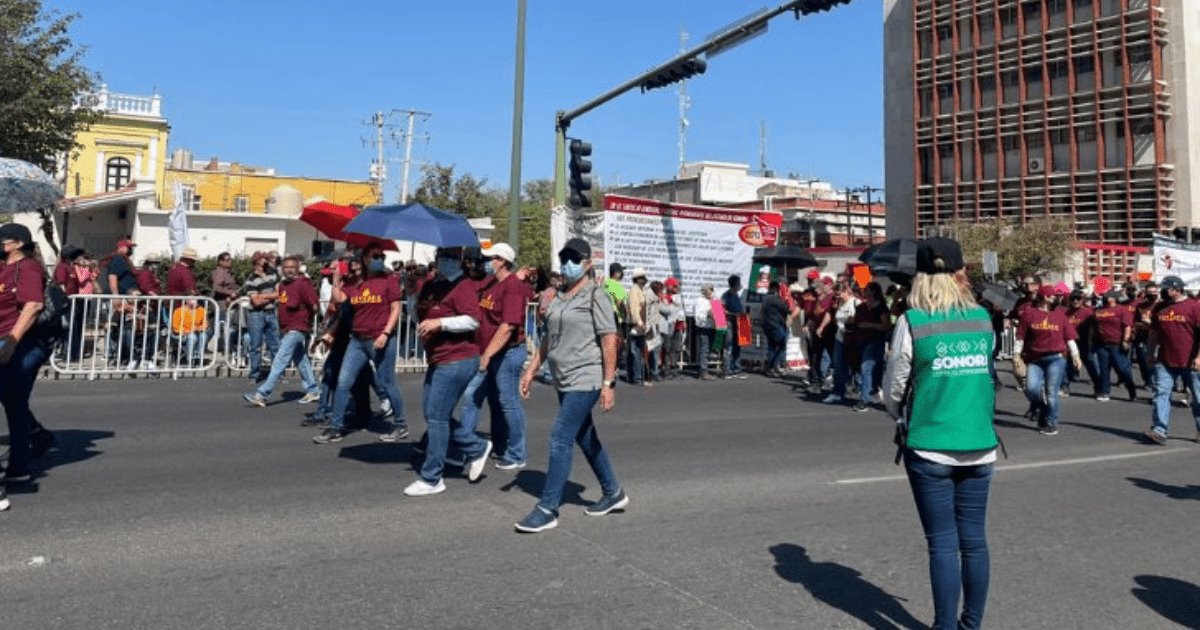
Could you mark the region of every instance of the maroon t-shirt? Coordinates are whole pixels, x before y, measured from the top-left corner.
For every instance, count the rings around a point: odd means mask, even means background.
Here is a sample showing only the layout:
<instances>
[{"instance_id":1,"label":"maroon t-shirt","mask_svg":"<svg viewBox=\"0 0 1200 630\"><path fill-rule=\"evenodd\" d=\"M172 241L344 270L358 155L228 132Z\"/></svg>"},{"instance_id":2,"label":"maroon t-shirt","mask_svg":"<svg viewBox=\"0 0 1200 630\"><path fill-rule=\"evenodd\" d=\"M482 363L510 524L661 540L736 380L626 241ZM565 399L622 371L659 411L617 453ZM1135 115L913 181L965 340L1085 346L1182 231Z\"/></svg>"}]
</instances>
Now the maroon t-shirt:
<instances>
[{"instance_id":1,"label":"maroon t-shirt","mask_svg":"<svg viewBox=\"0 0 1200 630\"><path fill-rule=\"evenodd\" d=\"M528 284L518 278L514 273L503 280L480 291L479 305L483 316L480 322L478 340L481 351L488 346L501 324L511 324L515 329L508 342L509 347L518 345L524 341L524 333L525 309L533 294Z\"/></svg>"},{"instance_id":2,"label":"maroon t-shirt","mask_svg":"<svg viewBox=\"0 0 1200 630\"><path fill-rule=\"evenodd\" d=\"M69 262L59 261L55 268L53 276L55 284L62 286L66 295L75 295L79 293L79 280L73 264Z\"/></svg>"},{"instance_id":3,"label":"maroon t-shirt","mask_svg":"<svg viewBox=\"0 0 1200 630\"><path fill-rule=\"evenodd\" d=\"M1152 329L1157 335L1158 353L1158 360L1169 368L1182 368L1190 366L1192 359L1196 355L1197 329L1200 324L1200 309L1195 302L1184 300L1180 302L1166 302L1157 304L1153 312Z\"/></svg>"},{"instance_id":4,"label":"maroon t-shirt","mask_svg":"<svg viewBox=\"0 0 1200 630\"><path fill-rule=\"evenodd\" d=\"M144 295L157 295L161 294L161 290L157 276L152 269L141 268L134 271L134 274L138 290Z\"/></svg>"},{"instance_id":5,"label":"maroon t-shirt","mask_svg":"<svg viewBox=\"0 0 1200 630\"><path fill-rule=\"evenodd\" d=\"M342 287L354 311L354 318L351 332L357 336L374 338L382 334L387 325L390 315L391 304L400 300L400 289L389 275L369 278L351 286Z\"/></svg>"},{"instance_id":6,"label":"maroon t-shirt","mask_svg":"<svg viewBox=\"0 0 1200 630\"><path fill-rule=\"evenodd\" d=\"M1022 357L1027 361L1034 361L1049 355L1064 353L1067 349L1067 342L1078 338L1077 332L1070 322L1064 310L1058 309L1048 312L1035 307L1025 309L1019 321L1017 336L1025 342Z\"/></svg>"},{"instance_id":7,"label":"maroon t-shirt","mask_svg":"<svg viewBox=\"0 0 1200 630\"><path fill-rule=\"evenodd\" d=\"M856 341L863 344L872 342L885 343L891 338L890 330L891 316L886 305L882 302L871 308L864 300L856 306L854 316ZM880 323L889 325L889 329L885 330L868 329L861 326L864 322L874 324Z\"/></svg>"},{"instance_id":8,"label":"maroon t-shirt","mask_svg":"<svg viewBox=\"0 0 1200 630\"><path fill-rule=\"evenodd\" d=\"M464 278L452 283L442 277L431 282L426 283L419 298L418 312L420 320L467 315L479 322L484 318L479 306L477 282ZM476 331L458 333L440 330L424 342L429 363L435 365L463 360L480 355L479 348L476 342Z\"/></svg>"},{"instance_id":9,"label":"maroon t-shirt","mask_svg":"<svg viewBox=\"0 0 1200 630\"><path fill-rule=\"evenodd\" d=\"M196 281L193 272L188 266L181 262L176 262L169 271L166 279L167 289L167 295L180 296L187 296L196 295Z\"/></svg>"},{"instance_id":10,"label":"maroon t-shirt","mask_svg":"<svg viewBox=\"0 0 1200 630\"><path fill-rule=\"evenodd\" d=\"M0 264L0 337L10 335L18 320L24 305L28 303L43 303L45 287L42 267L34 259L25 258L14 264Z\"/></svg>"},{"instance_id":11,"label":"maroon t-shirt","mask_svg":"<svg viewBox=\"0 0 1200 630\"><path fill-rule=\"evenodd\" d=\"M1066 312L1068 316L1068 320L1075 327L1078 339L1086 339L1090 329L1095 323L1095 314L1094 310L1086 306L1082 306L1078 308L1072 308L1068 307Z\"/></svg>"},{"instance_id":12,"label":"maroon t-shirt","mask_svg":"<svg viewBox=\"0 0 1200 630\"><path fill-rule=\"evenodd\" d=\"M1133 318L1128 309L1121 305L1101 308L1095 312L1094 318L1097 334L1103 344L1121 344L1124 340L1124 330L1132 325Z\"/></svg>"},{"instance_id":13,"label":"maroon t-shirt","mask_svg":"<svg viewBox=\"0 0 1200 630\"><path fill-rule=\"evenodd\" d=\"M276 303L279 323L281 330L285 332L290 331L310 332L314 313L318 300L317 294L309 279L303 276L298 276L289 281L285 280L278 287L279 298Z\"/></svg>"}]
</instances>

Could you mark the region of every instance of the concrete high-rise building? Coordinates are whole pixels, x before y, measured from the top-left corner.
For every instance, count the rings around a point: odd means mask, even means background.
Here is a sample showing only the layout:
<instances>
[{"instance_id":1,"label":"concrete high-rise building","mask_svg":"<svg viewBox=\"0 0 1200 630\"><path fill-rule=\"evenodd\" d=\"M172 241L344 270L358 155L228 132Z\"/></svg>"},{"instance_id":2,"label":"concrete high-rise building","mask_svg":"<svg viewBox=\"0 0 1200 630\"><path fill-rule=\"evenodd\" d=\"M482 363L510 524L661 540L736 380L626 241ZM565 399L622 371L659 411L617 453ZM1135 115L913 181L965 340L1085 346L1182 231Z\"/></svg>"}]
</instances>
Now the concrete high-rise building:
<instances>
[{"instance_id":1,"label":"concrete high-rise building","mask_svg":"<svg viewBox=\"0 0 1200 630\"><path fill-rule=\"evenodd\" d=\"M1174 227L1200 227L1200 0L884 0L886 181L889 236L927 235L957 221L999 217L1021 222L1048 214L1071 217L1077 238L1097 250L1129 251L1150 244L1154 233L1170 233Z\"/></svg>"}]
</instances>

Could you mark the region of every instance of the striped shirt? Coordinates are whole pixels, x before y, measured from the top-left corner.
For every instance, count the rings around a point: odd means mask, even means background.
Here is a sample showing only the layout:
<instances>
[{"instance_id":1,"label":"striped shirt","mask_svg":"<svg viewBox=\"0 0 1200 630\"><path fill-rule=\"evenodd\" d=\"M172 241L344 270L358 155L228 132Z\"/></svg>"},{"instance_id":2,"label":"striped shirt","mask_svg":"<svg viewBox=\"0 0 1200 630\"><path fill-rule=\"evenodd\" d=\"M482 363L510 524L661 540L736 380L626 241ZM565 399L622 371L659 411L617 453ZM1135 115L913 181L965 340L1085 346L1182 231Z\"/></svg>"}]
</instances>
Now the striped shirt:
<instances>
[{"instance_id":1,"label":"striped shirt","mask_svg":"<svg viewBox=\"0 0 1200 630\"><path fill-rule=\"evenodd\" d=\"M279 282L278 276L274 273L259 275L252 273L244 283L243 288L246 295L251 296L261 293L274 293ZM275 302L271 301L260 307L256 308L252 307L253 310L274 311L276 307Z\"/></svg>"}]
</instances>

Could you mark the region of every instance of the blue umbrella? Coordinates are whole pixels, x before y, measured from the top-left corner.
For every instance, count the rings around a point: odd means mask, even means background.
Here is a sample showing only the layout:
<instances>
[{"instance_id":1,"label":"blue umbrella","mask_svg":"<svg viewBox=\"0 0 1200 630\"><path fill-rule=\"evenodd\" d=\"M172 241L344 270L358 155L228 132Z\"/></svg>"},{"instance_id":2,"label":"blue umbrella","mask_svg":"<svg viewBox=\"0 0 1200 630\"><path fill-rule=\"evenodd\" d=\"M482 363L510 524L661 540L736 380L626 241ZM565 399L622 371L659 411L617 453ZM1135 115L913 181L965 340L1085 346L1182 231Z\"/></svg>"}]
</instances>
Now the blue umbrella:
<instances>
[{"instance_id":1,"label":"blue umbrella","mask_svg":"<svg viewBox=\"0 0 1200 630\"><path fill-rule=\"evenodd\" d=\"M51 176L32 164L17 159L0 158L0 213L10 214L14 213L40 211L53 207L63 195L60 187Z\"/></svg>"},{"instance_id":2,"label":"blue umbrella","mask_svg":"<svg viewBox=\"0 0 1200 630\"><path fill-rule=\"evenodd\" d=\"M369 206L345 226L344 231L386 239L413 241L441 247L479 247L479 240L474 230L463 216L411 202L405 205Z\"/></svg>"}]
</instances>

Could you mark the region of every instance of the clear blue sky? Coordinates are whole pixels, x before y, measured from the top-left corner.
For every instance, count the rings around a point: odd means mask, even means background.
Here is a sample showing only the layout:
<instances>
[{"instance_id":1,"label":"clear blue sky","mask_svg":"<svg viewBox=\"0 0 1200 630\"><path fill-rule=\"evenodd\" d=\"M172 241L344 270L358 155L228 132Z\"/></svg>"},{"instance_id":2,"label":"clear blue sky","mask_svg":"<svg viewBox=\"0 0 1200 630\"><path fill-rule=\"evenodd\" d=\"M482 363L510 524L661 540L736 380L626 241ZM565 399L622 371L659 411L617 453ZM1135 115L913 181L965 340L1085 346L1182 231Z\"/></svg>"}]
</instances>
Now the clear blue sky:
<instances>
[{"instance_id":1,"label":"clear blue sky","mask_svg":"<svg viewBox=\"0 0 1200 630\"><path fill-rule=\"evenodd\" d=\"M448 163L506 189L509 179L516 0L345 0L341 2L209 0L46 0L46 8L81 14L72 36L89 49L84 60L114 91L147 94L157 87L172 127L170 147L190 149L198 161L209 157L275 167L282 174L365 179L373 150L362 141L371 134L365 123L376 109L413 108L434 113L421 130L432 138L414 147L415 161ZM849 5L797 21L788 13L774 20L766 34L710 61L707 73L692 81L687 160L715 160L759 164L759 121L767 123L767 165L780 173L810 173L840 186L882 185L882 0L855 0ZM552 176L554 111L574 107L676 54L681 25L698 41L713 31L768 4L722 0L608 0L604 2L528 0L523 180ZM647 93L631 92L575 121L570 134L593 142L595 171L605 184L670 178L677 167L677 93L670 87ZM389 165L388 201L398 198L399 163ZM390 147L390 157L401 158L402 150Z\"/></svg>"}]
</instances>

